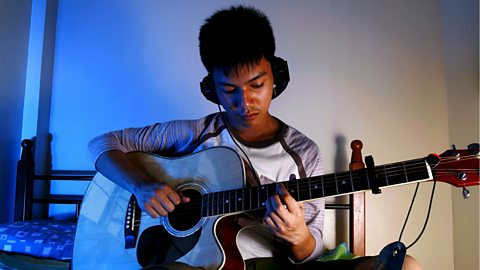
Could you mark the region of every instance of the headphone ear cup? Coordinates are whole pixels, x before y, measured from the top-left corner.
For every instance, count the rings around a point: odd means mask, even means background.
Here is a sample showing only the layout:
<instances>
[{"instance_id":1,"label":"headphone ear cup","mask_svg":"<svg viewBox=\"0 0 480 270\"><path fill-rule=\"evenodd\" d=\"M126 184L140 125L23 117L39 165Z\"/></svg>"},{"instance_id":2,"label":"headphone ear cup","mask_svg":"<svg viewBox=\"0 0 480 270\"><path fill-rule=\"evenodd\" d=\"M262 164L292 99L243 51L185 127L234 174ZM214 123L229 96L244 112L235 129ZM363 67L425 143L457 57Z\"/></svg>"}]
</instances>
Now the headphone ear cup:
<instances>
[{"instance_id":1,"label":"headphone ear cup","mask_svg":"<svg viewBox=\"0 0 480 270\"><path fill-rule=\"evenodd\" d=\"M286 88L290 80L288 65L287 61L279 57L275 56L274 56L271 64L275 88L274 86L272 98L273 99L280 95Z\"/></svg>"},{"instance_id":2,"label":"headphone ear cup","mask_svg":"<svg viewBox=\"0 0 480 270\"><path fill-rule=\"evenodd\" d=\"M216 93L214 84L212 76L209 73L208 75L204 77L204 79L200 82L200 86L201 92L207 100L208 100L216 104L220 105L217 94Z\"/></svg>"}]
</instances>

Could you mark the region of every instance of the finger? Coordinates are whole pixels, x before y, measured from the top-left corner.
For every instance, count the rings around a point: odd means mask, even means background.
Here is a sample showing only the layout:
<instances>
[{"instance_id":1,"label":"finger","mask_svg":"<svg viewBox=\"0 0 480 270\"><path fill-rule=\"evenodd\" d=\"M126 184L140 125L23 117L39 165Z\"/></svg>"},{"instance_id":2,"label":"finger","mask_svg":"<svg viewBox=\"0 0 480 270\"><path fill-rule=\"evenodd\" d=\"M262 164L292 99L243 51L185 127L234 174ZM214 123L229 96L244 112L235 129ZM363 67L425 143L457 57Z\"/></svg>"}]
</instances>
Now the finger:
<instances>
[{"instance_id":1,"label":"finger","mask_svg":"<svg viewBox=\"0 0 480 270\"><path fill-rule=\"evenodd\" d=\"M177 205L181 203L182 201L180 194L175 191L176 190L171 189L166 192L166 194L168 199L172 204Z\"/></svg>"},{"instance_id":2,"label":"finger","mask_svg":"<svg viewBox=\"0 0 480 270\"><path fill-rule=\"evenodd\" d=\"M171 212L175 209L175 205L173 201L169 198L167 194L166 194L161 190L157 190L154 197L152 197L150 201L156 210L159 211L161 207L162 208L167 212Z\"/></svg>"},{"instance_id":3,"label":"finger","mask_svg":"<svg viewBox=\"0 0 480 270\"><path fill-rule=\"evenodd\" d=\"M158 216L158 214L150 205L146 204L143 209L147 214L153 218L157 218Z\"/></svg>"},{"instance_id":4,"label":"finger","mask_svg":"<svg viewBox=\"0 0 480 270\"><path fill-rule=\"evenodd\" d=\"M154 200L151 200L147 205L146 203L145 209L150 216L156 218L159 216L165 216L168 214L167 212L158 201Z\"/></svg>"},{"instance_id":5,"label":"finger","mask_svg":"<svg viewBox=\"0 0 480 270\"><path fill-rule=\"evenodd\" d=\"M282 226L278 218L274 218L276 217L271 215L266 215L264 218L264 220L265 224L269 226L270 229L276 233L277 233L282 230Z\"/></svg>"},{"instance_id":6,"label":"finger","mask_svg":"<svg viewBox=\"0 0 480 270\"><path fill-rule=\"evenodd\" d=\"M299 211L298 202L292 197L283 184L278 184L277 187L277 191L281 199L285 204L287 208L290 212L296 213Z\"/></svg>"},{"instance_id":7,"label":"finger","mask_svg":"<svg viewBox=\"0 0 480 270\"><path fill-rule=\"evenodd\" d=\"M285 225L284 218L280 215L282 214L277 214L276 209L273 209L271 205L272 203L270 202L274 199L272 195L267 201L268 201L267 206L267 211L265 214L264 219L269 219L272 223L275 229L277 230L281 230L284 226ZM283 208L283 206L280 207Z\"/></svg>"},{"instance_id":8,"label":"finger","mask_svg":"<svg viewBox=\"0 0 480 270\"><path fill-rule=\"evenodd\" d=\"M181 202L183 203L187 203L190 202L190 198L181 193L180 194L181 198Z\"/></svg>"}]
</instances>

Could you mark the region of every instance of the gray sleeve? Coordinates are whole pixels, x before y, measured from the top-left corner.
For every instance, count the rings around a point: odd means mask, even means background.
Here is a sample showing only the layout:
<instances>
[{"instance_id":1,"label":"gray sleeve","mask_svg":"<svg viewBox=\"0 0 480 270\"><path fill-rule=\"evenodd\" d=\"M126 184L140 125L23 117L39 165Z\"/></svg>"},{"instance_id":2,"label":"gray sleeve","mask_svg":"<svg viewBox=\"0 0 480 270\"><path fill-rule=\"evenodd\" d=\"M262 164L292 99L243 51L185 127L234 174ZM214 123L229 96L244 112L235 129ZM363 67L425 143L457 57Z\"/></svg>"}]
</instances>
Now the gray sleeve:
<instances>
[{"instance_id":1,"label":"gray sleeve","mask_svg":"<svg viewBox=\"0 0 480 270\"><path fill-rule=\"evenodd\" d=\"M299 157L301 161L299 164L300 170L303 170L303 175L301 171L299 174L302 177L309 177L321 175L325 172L320 150L317 144L294 128L290 127L288 132L287 132L285 137L288 145ZM323 232L325 213L325 203L324 199L317 199L308 202L304 202L304 215L306 223L313 237L315 238L316 244L315 248L311 255L301 262L302 263L317 259L323 252Z\"/></svg>"},{"instance_id":2,"label":"gray sleeve","mask_svg":"<svg viewBox=\"0 0 480 270\"><path fill-rule=\"evenodd\" d=\"M307 225L312 235L315 239L316 243L315 248L311 255L301 262L302 263L314 260L318 258L323 252L323 231L325 212L325 199L318 199L308 202L304 202L304 214ZM323 174L323 162L319 153L312 171L308 176L315 176Z\"/></svg>"},{"instance_id":3,"label":"gray sleeve","mask_svg":"<svg viewBox=\"0 0 480 270\"><path fill-rule=\"evenodd\" d=\"M199 120L179 120L162 123L158 123L140 128L127 128L122 130L112 131L96 137L91 140L87 146L93 160L96 161L102 153L112 150L119 150L125 153L134 151L138 151L161 154L172 154L184 151L190 145L197 140L202 128L201 125L203 122Z\"/></svg>"}]
</instances>

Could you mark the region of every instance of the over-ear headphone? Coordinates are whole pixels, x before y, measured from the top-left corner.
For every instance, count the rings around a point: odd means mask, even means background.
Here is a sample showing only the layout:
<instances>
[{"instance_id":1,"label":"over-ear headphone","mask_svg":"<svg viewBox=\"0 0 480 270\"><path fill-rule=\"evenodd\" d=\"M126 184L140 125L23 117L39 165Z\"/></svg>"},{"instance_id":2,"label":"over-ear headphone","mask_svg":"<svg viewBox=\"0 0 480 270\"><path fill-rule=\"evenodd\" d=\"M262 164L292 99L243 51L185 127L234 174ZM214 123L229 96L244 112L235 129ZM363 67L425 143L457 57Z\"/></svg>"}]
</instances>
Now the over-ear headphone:
<instances>
[{"instance_id":1,"label":"over-ear headphone","mask_svg":"<svg viewBox=\"0 0 480 270\"><path fill-rule=\"evenodd\" d=\"M274 82L274 87L273 91L272 98L273 99L280 95L286 88L290 80L289 72L288 67L287 61L279 57L274 56L271 62L273 76ZM202 92L206 99L216 104L220 104L216 93L215 88L214 82L211 74L208 74L200 83L201 92Z\"/></svg>"}]
</instances>

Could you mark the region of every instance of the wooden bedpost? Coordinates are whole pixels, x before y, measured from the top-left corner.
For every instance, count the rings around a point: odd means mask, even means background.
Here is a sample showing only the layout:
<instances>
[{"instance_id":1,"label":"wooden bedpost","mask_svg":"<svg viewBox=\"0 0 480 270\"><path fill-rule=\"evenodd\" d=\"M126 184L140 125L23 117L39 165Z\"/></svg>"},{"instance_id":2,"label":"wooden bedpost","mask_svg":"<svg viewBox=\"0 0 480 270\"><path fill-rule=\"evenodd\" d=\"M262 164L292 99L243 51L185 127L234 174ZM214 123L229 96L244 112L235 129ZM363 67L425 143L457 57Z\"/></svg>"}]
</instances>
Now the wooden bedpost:
<instances>
[{"instance_id":1,"label":"wooden bedpost","mask_svg":"<svg viewBox=\"0 0 480 270\"><path fill-rule=\"evenodd\" d=\"M359 192L349 195L349 199L352 206L353 215L350 215L350 243L351 252L356 255L361 256L365 256L365 192ZM361 151L363 147L363 143L359 140L352 140L351 145L352 153L350 165L350 170L356 170L365 168L365 163L364 165Z\"/></svg>"},{"instance_id":2,"label":"wooden bedpost","mask_svg":"<svg viewBox=\"0 0 480 270\"><path fill-rule=\"evenodd\" d=\"M26 139L21 142L22 150L21 157L17 164L16 189L15 197L14 216L14 221L20 221L27 220L32 218L33 183L34 173L33 143L33 140Z\"/></svg>"}]
</instances>

